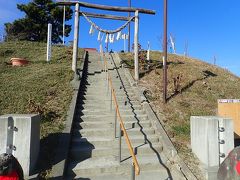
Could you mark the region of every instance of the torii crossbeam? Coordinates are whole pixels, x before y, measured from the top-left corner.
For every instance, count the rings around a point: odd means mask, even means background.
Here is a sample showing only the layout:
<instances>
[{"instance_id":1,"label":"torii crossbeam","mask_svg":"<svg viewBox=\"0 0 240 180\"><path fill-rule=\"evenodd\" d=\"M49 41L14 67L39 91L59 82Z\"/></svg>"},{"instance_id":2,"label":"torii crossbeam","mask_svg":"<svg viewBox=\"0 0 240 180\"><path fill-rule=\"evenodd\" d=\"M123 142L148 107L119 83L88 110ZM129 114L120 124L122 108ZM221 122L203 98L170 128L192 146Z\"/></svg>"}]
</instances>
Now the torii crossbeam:
<instances>
[{"instance_id":1,"label":"torii crossbeam","mask_svg":"<svg viewBox=\"0 0 240 180\"><path fill-rule=\"evenodd\" d=\"M81 15L80 9L80 5L81 7L97 9L102 10L112 11L125 12L135 12L135 16L134 21L135 21L134 40L134 54L135 74L135 80L138 81L139 79L139 66L138 53L139 49L138 49L139 29L139 13L154 15L155 15L155 11L146 9L130 7L109 6L104 5L94 4L78 1L70 1L58 0L57 3L58 5L71 6L75 6L75 11L74 32L74 37L73 50L72 69L75 73L75 78L76 80L77 66L77 61L78 47L79 19L79 15ZM104 16L91 13L87 14L91 17L101 18L105 18L119 20L125 20L125 21L129 20L129 17L115 16L107 15L109 16Z\"/></svg>"}]
</instances>

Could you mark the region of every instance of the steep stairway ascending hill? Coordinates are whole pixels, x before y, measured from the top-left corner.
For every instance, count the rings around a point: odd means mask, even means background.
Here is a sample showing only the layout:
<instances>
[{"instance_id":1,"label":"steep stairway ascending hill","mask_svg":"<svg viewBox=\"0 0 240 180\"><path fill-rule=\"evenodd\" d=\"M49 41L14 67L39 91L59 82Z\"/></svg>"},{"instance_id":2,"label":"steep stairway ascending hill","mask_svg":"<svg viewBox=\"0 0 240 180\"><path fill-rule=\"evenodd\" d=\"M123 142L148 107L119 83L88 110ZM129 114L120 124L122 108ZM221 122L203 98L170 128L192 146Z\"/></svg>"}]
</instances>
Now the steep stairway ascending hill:
<instances>
[{"instance_id":1,"label":"steep stairway ascending hill","mask_svg":"<svg viewBox=\"0 0 240 180\"><path fill-rule=\"evenodd\" d=\"M131 164L132 160L124 137L122 137L122 163L118 162L119 143L118 138L115 138L114 127L115 116L114 105L112 102L112 111L110 107L110 94L107 87L106 74L103 70L103 61L98 53L90 52L87 67L88 68L86 76L82 80L84 85L81 86L78 102L77 116L74 123L72 133L72 143L70 151L70 155L67 168L66 179L101 180L131 180ZM184 179L182 174L175 170L170 170L165 166L166 159L162 153L162 145L152 126L150 121L141 107L141 103L137 99L132 88L123 74L109 55L107 55L109 71L111 75L117 98L121 115L123 119L128 135L135 150L136 156L140 166L140 175L135 177L138 180L154 180L177 179Z\"/></svg>"}]
</instances>

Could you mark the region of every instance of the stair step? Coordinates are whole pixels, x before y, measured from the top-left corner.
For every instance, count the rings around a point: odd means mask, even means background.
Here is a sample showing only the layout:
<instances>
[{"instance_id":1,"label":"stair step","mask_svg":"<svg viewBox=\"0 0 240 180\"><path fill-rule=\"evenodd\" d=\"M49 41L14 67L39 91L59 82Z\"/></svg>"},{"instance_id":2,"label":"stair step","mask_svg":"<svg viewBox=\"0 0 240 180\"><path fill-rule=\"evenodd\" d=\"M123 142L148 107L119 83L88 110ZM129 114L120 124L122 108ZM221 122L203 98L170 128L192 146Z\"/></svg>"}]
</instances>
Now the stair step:
<instances>
[{"instance_id":1,"label":"stair step","mask_svg":"<svg viewBox=\"0 0 240 180\"><path fill-rule=\"evenodd\" d=\"M67 178L64 179L68 180L71 180L76 178L78 180L116 180L129 180L133 177L131 177L131 173L129 170L127 174L127 172L124 174L120 174L104 173L104 175L101 174L93 176L94 175L84 176L79 174L75 175L76 174L71 174L71 176ZM166 180L171 179L169 175L164 171L163 171L161 167L159 170L153 170L140 172L140 175L135 176L135 180L150 180L148 179L155 180ZM182 178L178 176L175 178L178 180L186 180L186 178Z\"/></svg>"},{"instance_id":2,"label":"stair step","mask_svg":"<svg viewBox=\"0 0 240 180\"><path fill-rule=\"evenodd\" d=\"M110 96L98 95L99 96L90 95L86 95L82 98L84 98L84 100L104 100L111 101L111 100ZM129 98L125 95L117 95L116 97L117 101L119 100L123 101L127 101L128 99ZM136 99L136 98L135 96L131 96L131 99ZM113 102L113 99L112 100Z\"/></svg>"},{"instance_id":3,"label":"stair step","mask_svg":"<svg viewBox=\"0 0 240 180\"><path fill-rule=\"evenodd\" d=\"M69 164L68 173L70 175L76 175L78 176L74 178L83 177L82 175L84 174L84 177L97 175L116 174L131 174L131 168L132 160L128 159L124 161L119 164L118 159L117 157L103 157L99 158L93 158L87 159L79 163L74 161ZM140 166L140 169L141 173L144 172L156 170L159 172L161 172L161 176L168 177L167 170L167 169L163 167L159 161L156 159L158 159L156 155L151 155L153 156L137 156L138 162Z\"/></svg>"},{"instance_id":4,"label":"stair step","mask_svg":"<svg viewBox=\"0 0 240 180\"><path fill-rule=\"evenodd\" d=\"M83 96L87 95L96 96L104 95L102 96L110 97L110 88L108 91L106 87L102 88L104 89L96 89L98 90L94 89L90 90L89 89L80 91L80 92ZM122 90L118 89L117 91L115 88L115 92L116 96L132 96L136 94L133 92L127 92L127 94L124 90L120 89Z\"/></svg>"},{"instance_id":5,"label":"stair step","mask_svg":"<svg viewBox=\"0 0 240 180\"><path fill-rule=\"evenodd\" d=\"M81 111L81 107L79 110L82 112L80 113L82 116L85 115L100 115L98 114L105 115L115 115L116 110L115 112L114 108L112 111L108 110L91 109L82 109ZM134 113L132 109L121 109L119 110L122 117L122 115L132 115L136 114L140 115L144 115L146 113L142 110L134 110Z\"/></svg>"},{"instance_id":6,"label":"stair step","mask_svg":"<svg viewBox=\"0 0 240 180\"><path fill-rule=\"evenodd\" d=\"M110 105L110 100L100 100L102 99L96 100L92 100L80 99L82 100L77 103L79 103L88 105L89 104L98 104L106 106L111 106ZM136 100L126 100L121 99L117 101L119 102L118 103L119 107L121 104L122 106L125 105L131 105L135 106L136 105L140 105L140 102ZM105 107L107 108L109 107Z\"/></svg>"},{"instance_id":7,"label":"stair step","mask_svg":"<svg viewBox=\"0 0 240 180\"><path fill-rule=\"evenodd\" d=\"M88 119L89 117L89 119L94 118L99 118L99 119L101 118L103 120L107 119L111 119L115 118L115 115L113 114L109 115L99 114L98 115L94 114L95 115L85 115L80 118ZM137 116L133 115L121 115L121 116L124 120L130 118L136 118L136 117L140 119L146 119L148 118L146 114L142 114L144 115L135 115Z\"/></svg>"},{"instance_id":8,"label":"stair step","mask_svg":"<svg viewBox=\"0 0 240 180\"><path fill-rule=\"evenodd\" d=\"M84 128L82 129L93 128L97 128L95 127L102 128L113 128L113 122L109 122L93 121L88 121L86 122L74 122L74 127L77 128L81 129ZM124 125L126 129L136 127L151 127L151 122L149 121L144 121L140 123L137 121L127 121L129 122L124 122Z\"/></svg>"},{"instance_id":9,"label":"stair step","mask_svg":"<svg viewBox=\"0 0 240 180\"><path fill-rule=\"evenodd\" d=\"M97 89L95 87L89 86L84 87L86 88L85 91L93 92L98 91L99 88L99 92L105 92L107 89L107 84L105 83L101 84L104 86L100 87ZM120 89L120 85L119 88L114 89L116 90L117 93L119 91L117 90L122 90L124 92L125 92L124 89L125 90L130 93L134 93L134 89L133 91L132 87L128 86L129 87L124 86L123 85L121 89Z\"/></svg>"},{"instance_id":10,"label":"stair step","mask_svg":"<svg viewBox=\"0 0 240 180\"><path fill-rule=\"evenodd\" d=\"M73 138L72 142L72 146L79 147L90 147L88 146L95 148L93 149L104 148L117 148L119 145L119 138L109 139L108 140L103 138L99 140L99 139L97 140L93 138ZM144 138L145 137L136 136L134 136L138 138L133 139L131 136L131 142L134 148L135 147L140 146L149 142L150 140L152 144L153 143L157 143L161 144L158 140L157 136L151 135L151 137L147 137L146 141ZM122 147L127 147L126 141L123 139L122 143Z\"/></svg>"},{"instance_id":11,"label":"stair step","mask_svg":"<svg viewBox=\"0 0 240 180\"><path fill-rule=\"evenodd\" d=\"M83 104L81 108L84 109L95 109L102 110L109 109L110 111L110 106L108 107L104 106L100 104ZM131 108L135 110L140 110L142 108L141 105L135 105L131 107L129 104L125 105L123 104L121 104L118 106L120 110L123 109L131 109Z\"/></svg>"},{"instance_id":12,"label":"stair step","mask_svg":"<svg viewBox=\"0 0 240 180\"><path fill-rule=\"evenodd\" d=\"M77 122L89 122L93 121L108 122L114 122L115 120L115 116L110 116L106 117L108 116L103 117L91 116L84 116L80 117L81 118L74 120ZM149 119L145 116L137 116L137 117L130 115L132 116L122 116L123 122L135 121L139 121L140 123L144 121L149 121Z\"/></svg>"},{"instance_id":13,"label":"stair step","mask_svg":"<svg viewBox=\"0 0 240 180\"><path fill-rule=\"evenodd\" d=\"M87 138L81 137L82 138L73 137L72 139L72 143L75 144L83 144L81 145L88 144L93 144L93 146L99 146L101 145L106 146L110 146L114 143L117 143L114 141L118 141L118 138L114 139L110 137L103 138L105 137L101 137L97 136L99 137L91 137ZM129 136L130 139L132 143L142 143L150 141L152 143L159 143L159 139L157 135L153 134L155 135L148 135L145 141L145 137L141 135L136 136L136 135ZM125 141L124 139L123 143Z\"/></svg>"},{"instance_id":14,"label":"stair step","mask_svg":"<svg viewBox=\"0 0 240 180\"><path fill-rule=\"evenodd\" d=\"M118 146L108 147L94 147L94 145L90 143L84 146L72 146L71 151L70 149L71 158L75 159L76 160L81 160L86 159L92 157L114 156L118 155L119 151L119 147ZM163 147L162 144L158 143L151 144L151 145L142 143L143 144L138 143L140 144L137 147L133 146L133 148L136 148L136 154L141 155L147 155L152 154L155 152L159 152L159 153L163 151ZM128 147L124 144L126 143L124 142L121 149L122 155L124 157L129 157L130 155ZM122 139L122 142L126 140Z\"/></svg>"},{"instance_id":15,"label":"stair step","mask_svg":"<svg viewBox=\"0 0 240 180\"><path fill-rule=\"evenodd\" d=\"M113 137L114 132L114 128L110 128L106 129L100 128L84 129L78 130L80 129L73 128L73 132L72 130L73 135L78 134L80 133L82 137L83 136L89 137L94 136L108 136ZM140 135L144 133L148 135L150 134L154 134L155 132L156 131L152 128L143 128L142 132L141 130L140 132L140 128L134 127L136 128L127 129L128 136L129 135L135 135L139 134Z\"/></svg>"}]
</instances>

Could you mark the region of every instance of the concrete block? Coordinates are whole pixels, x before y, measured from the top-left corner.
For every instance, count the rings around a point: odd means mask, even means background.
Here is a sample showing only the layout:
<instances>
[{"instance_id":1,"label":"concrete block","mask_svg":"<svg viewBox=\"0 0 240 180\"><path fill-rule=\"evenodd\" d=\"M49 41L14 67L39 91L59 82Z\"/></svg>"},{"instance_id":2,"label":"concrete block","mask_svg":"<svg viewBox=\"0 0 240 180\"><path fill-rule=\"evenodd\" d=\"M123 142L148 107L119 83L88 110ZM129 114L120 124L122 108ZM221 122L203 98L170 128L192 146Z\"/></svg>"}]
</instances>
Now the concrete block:
<instances>
[{"instance_id":1,"label":"concrete block","mask_svg":"<svg viewBox=\"0 0 240 180\"><path fill-rule=\"evenodd\" d=\"M205 165L209 167L214 166L218 166L219 164L219 150L218 145L219 147L218 140L218 119L214 117L193 117L195 116L191 117L191 146L193 151L197 156L201 162Z\"/></svg>"},{"instance_id":2,"label":"concrete block","mask_svg":"<svg viewBox=\"0 0 240 180\"><path fill-rule=\"evenodd\" d=\"M234 121L228 118L219 118L219 136L220 144L219 148L220 156L220 164L225 160L228 155L234 148Z\"/></svg>"},{"instance_id":3,"label":"concrete block","mask_svg":"<svg viewBox=\"0 0 240 180\"><path fill-rule=\"evenodd\" d=\"M38 158L40 142L40 115L15 115L6 115L0 116L0 153L4 153L6 152L11 153L17 158L23 169L25 176L29 176L34 169Z\"/></svg>"},{"instance_id":4,"label":"concrete block","mask_svg":"<svg viewBox=\"0 0 240 180\"><path fill-rule=\"evenodd\" d=\"M233 124L231 119L213 116L206 116L208 117L200 116L191 116L191 142L192 150L203 164L206 167L219 167L219 164L223 161L226 156L234 147L234 139Z\"/></svg>"},{"instance_id":5,"label":"concrete block","mask_svg":"<svg viewBox=\"0 0 240 180\"><path fill-rule=\"evenodd\" d=\"M213 167L203 167L203 172L204 170L203 174L204 172L204 176L206 180L218 180L217 175L219 167L220 166L217 166Z\"/></svg>"}]
</instances>

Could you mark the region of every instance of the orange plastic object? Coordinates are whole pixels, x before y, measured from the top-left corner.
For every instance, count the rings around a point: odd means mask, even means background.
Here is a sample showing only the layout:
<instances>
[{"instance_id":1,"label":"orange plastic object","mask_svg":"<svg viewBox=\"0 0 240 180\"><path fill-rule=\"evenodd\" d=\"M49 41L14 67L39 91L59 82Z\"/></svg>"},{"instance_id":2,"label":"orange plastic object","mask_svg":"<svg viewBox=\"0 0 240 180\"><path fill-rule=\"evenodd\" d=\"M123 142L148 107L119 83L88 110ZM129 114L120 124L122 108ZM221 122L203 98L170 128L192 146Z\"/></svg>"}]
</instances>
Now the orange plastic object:
<instances>
[{"instance_id":1,"label":"orange plastic object","mask_svg":"<svg viewBox=\"0 0 240 180\"><path fill-rule=\"evenodd\" d=\"M13 66L23 66L28 64L30 62L26 60L27 59L19 58L11 58L12 67Z\"/></svg>"}]
</instances>

